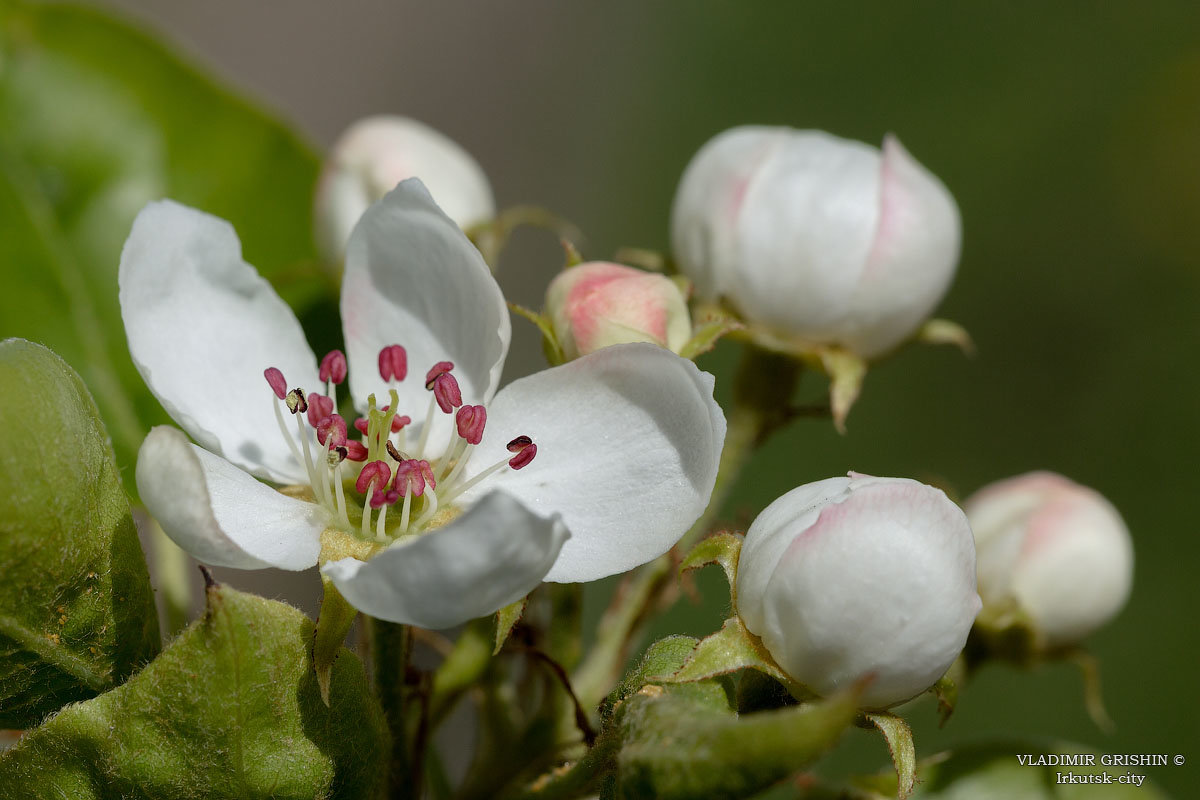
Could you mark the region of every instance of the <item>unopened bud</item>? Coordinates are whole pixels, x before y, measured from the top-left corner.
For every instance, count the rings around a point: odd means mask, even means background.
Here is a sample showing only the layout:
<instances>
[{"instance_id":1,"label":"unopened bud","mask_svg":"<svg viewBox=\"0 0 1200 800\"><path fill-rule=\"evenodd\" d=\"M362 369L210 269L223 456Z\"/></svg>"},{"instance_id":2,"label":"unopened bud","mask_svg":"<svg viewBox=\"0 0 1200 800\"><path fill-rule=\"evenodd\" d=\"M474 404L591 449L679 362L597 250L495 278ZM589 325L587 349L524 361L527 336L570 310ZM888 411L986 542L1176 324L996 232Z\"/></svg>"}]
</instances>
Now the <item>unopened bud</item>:
<instances>
[{"instance_id":1,"label":"unopened bud","mask_svg":"<svg viewBox=\"0 0 1200 800\"><path fill-rule=\"evenodd\" d=\"M1023 614L1047 646L1068 645L1078 642L1111 619L1124 606L1132 587L1133 551L1130 533L1118 512L1101 494L1052 472L1034 472L990 484L969 498L965 506L976 539L979 590L984 603L984 619L1013 608Z\"/></svg>"},{"instance_id":2,"label":"unopened bud","mask_svg":"<svg viewBox=\"0 0 1200 800\"><path fill-rule=\"evenodd\" d=\"M665 276L609 262L590 262L563 270L550 284L546 296L546 310L566 359L573 359L610 345L634 342L650 342L678 353L691 337L692 331L686 300L677 285Z\"/></svg>"},{"instance_id":3,"label":"unopened bud","mask_svg":"<svg viewBox=\"0 0 1200 800\"><path fill-rule=\"evenodd\" d=\"M346 130L335 144L322 171L315 198L315 221L319 246L328 263L340 263L350 234L363 212L403 180L412 177L419 177L443 211L462 228L495 216L495 207L491 189L483 170L470 154L444 135L422 123L401 116L381 115L362 119Z\"/></svg>"},{"instance_id":4,"label":"unopened bud","mask_svg":"<svg viewBox=\"0 0 1200 800\"><path fill-rule=\"evenodd\" d=\"M981 604L975 588L974 544L965 514L939 490L908 479L878 478L851 473L849 478L833 478L801 486L771 503L751 525L741 551L736 582L737 611L749 630L759 636L777 663L797 681L824 696L871 676L861 702L867 708L885 708L910 698L936 683L960 653Z\"/></svg>"},{"instance_id":5,"label":"unopened bud","mask_svg":"<svg viewBox=\"0 0 1200 800\"><path fill-rule=\"evenodd\" d=\"M894 136L886 136L881 150L819 131L749 126L724 131L705 145L686 168L673 204L671 230L674 256L702 300L727 302L751 325L762 327L774 341L789 341L799 346L838 345L868 359L891 349L916 331L948 289L958 262L961 235L959 212L952 196L938 179L913 159Z\"/></svg>"}]
</instances>

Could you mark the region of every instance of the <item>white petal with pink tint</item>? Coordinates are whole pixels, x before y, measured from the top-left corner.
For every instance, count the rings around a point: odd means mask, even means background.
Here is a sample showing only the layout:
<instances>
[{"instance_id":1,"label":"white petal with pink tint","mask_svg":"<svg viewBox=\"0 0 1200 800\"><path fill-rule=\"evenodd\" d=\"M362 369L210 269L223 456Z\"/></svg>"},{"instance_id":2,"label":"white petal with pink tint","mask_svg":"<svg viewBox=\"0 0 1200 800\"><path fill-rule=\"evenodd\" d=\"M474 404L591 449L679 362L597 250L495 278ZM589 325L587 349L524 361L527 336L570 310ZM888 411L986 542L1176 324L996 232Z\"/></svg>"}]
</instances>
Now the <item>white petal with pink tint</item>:
<instances>
[{"instance_id":1,"label":"white petal with pink tint","mask_svg":"<svg viewBox=\"0 0 1200 800\"><path fill-rule=\"evenodd\" d=\"M569 535L558 516L543 517L526 509L521 503L501 492L492 492L445 527L396 544L365 562L350 557L326 564L321 571L333 581L344 598L361 611L377 618L432 629L445 629L493 612L525 596L540 584Z\"/></svg>"},{"instance_id":2,"label":"white petal with pink tint","mask_svg":"<svg viewBox=\"0 0 1200 800\"><path fill-rule=\"evenodd\" d=\"M318 388L316 359L293 312L256 270L242 260L240 243L231 225L220 219L170 201L149 204L136 219L121 256L119 298L131 355L145 382L173 419L201 445L256 475L282 483L304 482L305 474L281 436L272 406L276 399L262 376L266 367L280 368L290 387L301 386L308 392Z\"/></svg>"},{"instance_id":3,"label":"white petal with pink tint","mask_svg":"<svg viewBox=\"0 0 1200 800\"><path fill-rule=\"evenodd\" d=\"M281 494L258 481L224 459L188 442L181 432L165 425L153 428L140 448L136 469L137 486L144 504L163 529L179 546L205 564L248 569L271 567L299 571L315 565L320 547L320 536L330 521L317 505Z\"/></svg>"},{"instance_id":4,"label":"white petal with pink tint","mask_svg":"<svg viewBox=\"0 0 1200 800\"><path fill-rule=\"evenodd\" d=\"M369 394L375 393L380 405L387 403L387 385L379 375L376 358L383 347L400 343L408 353L409 377L394 386L399 391L399 411L412 417L414 434L421 429L430 398L422 383L426 371L439 361L451 360L466 403L483 403L491 399L497 387L512 332L503 295L479 253L454 222L439 209L418 179L406 180L363 215L348 244L341 302L351 392L361 413ZM434 447L442 446L452 429L448 415L439 414L430 440Z\"/></svg>"},{"instance_id":5,"label":"white petal with pink tint","mask_svg":"<svg viewBox=\"0 0 1200 800\"><path fill-rule=\"evenodd\" d=\"M467 470L473 473L509 455L504 445L516 435L529 435L539 447L534 461L519 471L508 470L488 480L466 496L467 502L488 489L501 488L541 515L560 514L572 535L546 579L558 582L589 581L630 569L666 552L701 514L710 499L726 429L723 413L712 397L713 376L698 370L693 363L651 344L617 345L517 381L502 389L491 405L485 435Z\"/></svg>"}]
</instances>

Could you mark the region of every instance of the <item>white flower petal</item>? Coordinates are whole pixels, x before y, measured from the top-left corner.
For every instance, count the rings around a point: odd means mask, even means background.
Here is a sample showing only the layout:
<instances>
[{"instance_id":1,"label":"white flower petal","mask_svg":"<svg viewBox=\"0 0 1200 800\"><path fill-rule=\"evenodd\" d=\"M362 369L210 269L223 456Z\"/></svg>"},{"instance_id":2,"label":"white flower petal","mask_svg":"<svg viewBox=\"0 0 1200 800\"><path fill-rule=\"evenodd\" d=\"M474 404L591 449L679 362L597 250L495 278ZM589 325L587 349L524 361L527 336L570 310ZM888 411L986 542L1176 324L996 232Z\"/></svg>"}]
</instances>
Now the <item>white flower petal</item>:
<instances>
[{"instance_id":1,"label":"white flower petal","mask_svg":"<svg viewBox=\"0 0 1200 800\"><path fill-rule=\"evenodd\" d=\"M387 388L378 371L378 354L383 347L398 343L408 351L409 378L396 386L400 399L398 412L412 416L415 432L422 426L430 398L423 384L426 371L440 360L453 361L465 404L486 403L496 390L511 337L510 321L503 296L481 255L452 220L443 213L418 179L406 180L363 215L348 242L341 305L351 392L360 411L365 410L366 397L373 392L381 406L387 403ZM439 413L431 444L442 448L450 433L449 416Z\"/></svg>"},{"instance_id":2,"label":"white flower petal","mask_svg":"<svg viewBox=\"0 0 1200 800\"><path fill-rule=\"evenodd\" d=\"M183 549L205 564L248 569L271 567L300 571L316 564L320 548L320 537L327 524L326 514L317 505L280 494L225 460L187 441L183 433L166 425L152 428L140 449L136 469L137 485L143 502L165 531Z\"/></svg>"},{"instance_id":3,"label":"white flower petal","mask_svg":"<svg viewBox=\"0 0 1200 800\"><path fill-rule=\"evenodd\" d=\"M375 618L432 629L444 629L494 612L531 592L542 580L569 535L558 516L546 518L527 510L521 503L501 492L492 492L444 528L433 531L415 539L404 540L365 562L350 557L324 565L321 571L332 580L346 600L361 611Z\"/></svg>"},{"instance_id":4,"label":"white flower petal","mask_svg":"<svg viewBox=\"0 0 1200 800\"><path fill-rule=\"evenodd\" d=\"M271 404L276 400L262 374L268 366L281 369L290 387L302 387L306 392L318 389L316 360L292 311L256 271L242 260L240 243L230 223L167 200L149 204L137 217L122 252L119 275L119 295L131 356L148 386L174 420L200 444L254 474L281 483L305 482L305 474L280 433Z\"/></svg>"},{"instance_id":5,"label":"white flower petal","mask_svg":"<svg viewBox=\"0 0 1200 800\"><path fill-rule=\"evenodd\" d=\"M569 363L514 382L501 391L490 406L484 437L470 464L472 474L509 455L504 445L516 435L529 435L539 448L535 460L519 471L507 470L481 483L473 492L500 487L540 514L560 513L572 535L546 579L558 582L590 581L633 568L666 552L702 513L711 495L726 430L724 415L712 397L713 378L690 362L654 345L641 343L612 346Z\"/></svg>"}]
</instances>

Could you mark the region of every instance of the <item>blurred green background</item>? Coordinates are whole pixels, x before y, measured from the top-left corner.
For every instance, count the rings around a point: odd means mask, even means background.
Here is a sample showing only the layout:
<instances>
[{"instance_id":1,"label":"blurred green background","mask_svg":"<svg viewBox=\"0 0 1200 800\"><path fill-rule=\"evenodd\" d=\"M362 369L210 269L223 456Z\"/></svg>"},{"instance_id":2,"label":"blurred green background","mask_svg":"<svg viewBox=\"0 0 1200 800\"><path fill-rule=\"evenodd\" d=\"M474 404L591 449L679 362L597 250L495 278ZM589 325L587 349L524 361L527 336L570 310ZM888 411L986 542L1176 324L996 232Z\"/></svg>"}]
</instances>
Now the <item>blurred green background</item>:
<instances>
[{"instance_id":1,"label":"blurred green background","mask_svg":"<svg viewBox=\"0 0 1200 800\"><path fill-rule=\"evenodd\" d=\"M1198 492L1200 378L1192 364L1200 332L1200 8L1194 2L1053 3L762 3L668 2L433 4L371 2L255 4L224 0L195 4L110 0L126 17L157 30L187 57L295 126L319 151L356 117L384 111L408 114L439 128L475 154L491 178L501 205L535 201L577 222L587 234L584 255L602 259L624 244L665 249L670 201L683 166L702 143L725 128L747 122L812 127L876 143L890 130L955 193L964 219L964 250L958 278L938 313L969 328L980 350L970 361L951 349L914 348L872 370L844 437L825 423L802 421L774 440L751 466L725 512L741 526L768 502L795 485L848 471L917 477L967 494L990 481L1035 468L1054 469L1103 492L1122 511L1134 535L1138 562L1133 599L1124 613L1090 642L1104 667L1105 696L1118 733L1104 736L1085 717L1078 675L1065 665L1022 674L1004 666L984 670L946 729L937 730L931 704L913 710L919 752L991 736L1069 739L1111 752L1179 754L1200 760L1200 725L1193 676L1200 654L1195 585L1200 548L1191 514ZM562 257L552 238L526 232L503 262L500 278L511 299L534 306ZM679 605L656 631L705 634L718 627L726 596L719 576L705 574L703 606ZM882 743L854 731L833 756L833 770L884 764ZM510 377L539 367L536 335L518 320ZM213 148L211 159L228 153L227 171L255 170L268 185L273 179L252 148ZM1146 769L1151 778L1181 797L1196 783L1190 766ZM265 233L258 248L295 261L310 244L266 240ZM723 346L702 365L729 380L736 348ZM825 380L815 375L805 379L804 395L820 398ZM265 590L291 596L310 575ZM607 583L588 594L593 619L603 602ZM253 575L227 573L235 586L254 587ZM203 115L189 122L197 139L206 139ZM308 207L305 197L287 201L295 214ZM276 238L297 235L279 222Z\"/></svg>"}]
</instances>

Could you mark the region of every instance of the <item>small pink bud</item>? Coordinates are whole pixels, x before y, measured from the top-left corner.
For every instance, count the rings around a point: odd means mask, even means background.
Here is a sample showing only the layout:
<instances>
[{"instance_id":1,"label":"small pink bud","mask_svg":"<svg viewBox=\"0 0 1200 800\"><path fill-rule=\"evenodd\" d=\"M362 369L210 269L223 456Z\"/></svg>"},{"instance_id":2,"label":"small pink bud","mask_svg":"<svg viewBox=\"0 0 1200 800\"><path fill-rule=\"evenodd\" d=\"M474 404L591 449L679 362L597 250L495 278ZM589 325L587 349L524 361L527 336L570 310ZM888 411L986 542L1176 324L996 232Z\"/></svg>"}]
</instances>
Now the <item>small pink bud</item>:
<instances>
[{"instance_id":1,"label":"small pink bud","mask_svg":"<svg viewBox=\"0 0 1200 800\"><path fill-rule=\"evenodd\" d=\"M456 416L457 433L470 444L475 445L480 443L486 422L486 408L482 405L465 405L458 409Z\"/></svg>"},{"instance_id":2,"label":"small pink bud","mask_svg":"<svg viewBox=\"0 0 1200 800\"><path fill-rule=\"evenodd\" d=\"M319 370L319 379L324 382L331 382L336 385L340 385L345 380L347 373L347 364L345 354L340 350L333 350L324 356L320 363Z\"/></svg>"},{"instance_id":3,"label":"small pink bud","mask_svg":"<svg viewBox=\"0 0 1200 800\"><path fill-rule=\"evenodd\" d=\"M282 373L278 368L271 367L264 370L264 376L278 399L282 400L286 397L287 389L285 379Z\"/></svg>"},{"instance_id":4,"label":"small pink bud","mask_svg":"<svg viewBox=\"0 0 1200 800\"><path fill-rule=\"evenodd\" d=\"M589 262L565 269L549 285L546 296L546 310L565 356L571 360L610 345L633 342L650 342L678 353L692 336L692 329L686 299L678 286L666 276L607 262Z\"/></svg>"},{"instance_id":5,"label":"small pink bud","mask_svg":"<svg viewBox=\"0 0 1200 800\"><path fill-rule=\"evenodd\" d=\"M400 345L394 344L382 348L379 354L378 361L379 371L384 381L403 381L407 374L407 355L405 349Z\"/></svg>"},{"instance_id":6,"label":"small pink bud","mask_svg":"<svg viewBox=\"0 0 1200 800\"><path fill-rule=\"evenodd\" d=\"M313 392L308 395L307 401L308 405L307 416L310 425L315 428L319 426L321 420L332 415L334 411L334 404L331 398Z\"/></svg>"},{"instance_id":7,"label":"small pink bud","mask_svg":"<svg viewBox=\"0 0 1200 800\"><path fill-rule=\"evenodd\" d=\"M369 488L373 486L380 488L385 486L391 478L391 468L382 460L368 462L362 469L356 481L355 488L361 494L366 494Z\"/></svg>"}]
</instances>

